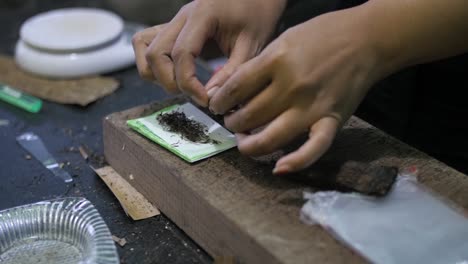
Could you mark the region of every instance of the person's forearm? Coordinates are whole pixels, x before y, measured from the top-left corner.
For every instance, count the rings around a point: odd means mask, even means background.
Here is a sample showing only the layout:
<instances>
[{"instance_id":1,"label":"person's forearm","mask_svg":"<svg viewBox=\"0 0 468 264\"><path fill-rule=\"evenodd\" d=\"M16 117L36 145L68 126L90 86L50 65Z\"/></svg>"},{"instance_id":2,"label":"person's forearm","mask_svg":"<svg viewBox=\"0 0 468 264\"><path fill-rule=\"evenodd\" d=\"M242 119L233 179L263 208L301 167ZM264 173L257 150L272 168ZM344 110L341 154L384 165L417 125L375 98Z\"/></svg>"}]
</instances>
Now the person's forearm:
<instances>
[{"instance_id":1,"label":"person's forearm","mask_svg":"<svg viewBox=\"0 0 468 264\"><path fill-rule=\"evenodd\" d=\"M389 74L402 68L413 65L457 55L468 51L468 0L451 0L447 1L435 0L372 0L353 11L360 12L365 22L362 23L371 42L375 45L378 56L383 68L383 74Z\"/></svg>"}]
</instances>

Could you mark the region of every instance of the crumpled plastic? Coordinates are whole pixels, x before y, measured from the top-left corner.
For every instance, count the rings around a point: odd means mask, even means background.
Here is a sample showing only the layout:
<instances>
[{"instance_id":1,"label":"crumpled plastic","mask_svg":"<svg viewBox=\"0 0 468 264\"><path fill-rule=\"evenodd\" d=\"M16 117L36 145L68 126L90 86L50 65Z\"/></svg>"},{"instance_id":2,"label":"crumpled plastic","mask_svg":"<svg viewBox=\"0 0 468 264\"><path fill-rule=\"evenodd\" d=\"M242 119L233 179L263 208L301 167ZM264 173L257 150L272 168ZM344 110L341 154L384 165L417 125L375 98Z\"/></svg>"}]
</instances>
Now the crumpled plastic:
<instances>
[{"instance_id":1,"label":"crumpled plastic","mask_svg":"<svg viewBox=\"0 0 468 264\"><path fill-rule=\"evenodd\" d=\"M468 218L459 210L440 199L420 185L414 176L409 174L398 175L397 181L387 196L379 198L353 193L343 193L332 191L309 193L304 193L304 197L308 200L301 210L301 220L310 224L318 224L333 234L335 238L339 240L372 263L397 264L411 263L442 264L468 264Z\"/></svg>"}]
</instances>

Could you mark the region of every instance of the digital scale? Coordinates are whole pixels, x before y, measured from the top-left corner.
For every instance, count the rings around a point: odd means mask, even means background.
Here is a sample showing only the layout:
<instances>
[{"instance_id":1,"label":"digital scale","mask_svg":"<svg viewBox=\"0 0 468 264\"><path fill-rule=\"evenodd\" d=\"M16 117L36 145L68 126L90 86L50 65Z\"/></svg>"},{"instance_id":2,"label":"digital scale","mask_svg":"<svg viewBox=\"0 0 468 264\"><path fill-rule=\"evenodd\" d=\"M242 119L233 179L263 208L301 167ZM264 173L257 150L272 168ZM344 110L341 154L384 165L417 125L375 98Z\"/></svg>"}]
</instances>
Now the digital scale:
<instances>
[{"instance_id":1,"label":"digital scale","mask_svg":"<svg viewBox=\"0 0 468 264\"><path fill-rule=\"evenodd\" d=\"M144 29L143 25L124 22L119 16L111 12L99 9L89 8L65 8L39 14L30 18L23 23L20 30L20 38L16 45L15 60L19 67L28 72L50 78L76 78L89 75L103 74L124 68L134 64L135 58L131 41L133 35L138 31Z\"/></svg>"}]
</instances>

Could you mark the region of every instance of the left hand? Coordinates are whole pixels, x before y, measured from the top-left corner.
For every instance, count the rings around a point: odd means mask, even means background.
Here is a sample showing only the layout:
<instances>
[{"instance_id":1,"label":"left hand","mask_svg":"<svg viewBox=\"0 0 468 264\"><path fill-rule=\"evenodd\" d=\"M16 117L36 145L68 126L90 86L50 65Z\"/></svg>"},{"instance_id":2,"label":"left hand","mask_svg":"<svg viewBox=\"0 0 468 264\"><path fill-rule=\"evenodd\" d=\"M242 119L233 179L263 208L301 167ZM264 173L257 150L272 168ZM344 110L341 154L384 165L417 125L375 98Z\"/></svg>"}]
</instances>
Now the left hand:
<instances>
[{"instance_id":1,"label":"left hand","mask_svg":"<svg viewBox=\"0 0 468 264\"><path fill-rule=\"evenodd\" d=\"M297 150L281 158L272 173L282 174L300 170L312 164L329 148L339 128L350 117L364 97L372 83L383 76L378 70L377 54L366 32L367 23L361 17L359 9L355 8L322 15L288 30L272 43L257 57L240 66L236 72L218 89L211 99L209 105L212 112L219 114L225 114L236 107L241 108L225 116L225 126L237 134L238 148L244 154L255 156L273 152L303 133L309 131L309 139ZM249 131L267 125L261 132L249 135Z\"/></svg>"},{"instance_id":2,"label":"left hand","mask_svg":"<svg viewBox=\"0 0 468 264\"><path fill-rule=\"evenodd\" d=\"M209 89L213 87L219 87L239 65L258 54L269 40L286 5L286 0L275 0L271 1L259 0L195 0L184 6L169 23L146 29L134 35L133 42L137 66L140 74L144 79L157 80L166 91L173 93L181 91L192 97L195 102L202 106L206 107L209 100ZM202 85L196 74L195 60L200 54L205 43L210 39L215 41L223 52L229 59L226 65L210 79L206 86Z\"/></svg>"}]
</instances>

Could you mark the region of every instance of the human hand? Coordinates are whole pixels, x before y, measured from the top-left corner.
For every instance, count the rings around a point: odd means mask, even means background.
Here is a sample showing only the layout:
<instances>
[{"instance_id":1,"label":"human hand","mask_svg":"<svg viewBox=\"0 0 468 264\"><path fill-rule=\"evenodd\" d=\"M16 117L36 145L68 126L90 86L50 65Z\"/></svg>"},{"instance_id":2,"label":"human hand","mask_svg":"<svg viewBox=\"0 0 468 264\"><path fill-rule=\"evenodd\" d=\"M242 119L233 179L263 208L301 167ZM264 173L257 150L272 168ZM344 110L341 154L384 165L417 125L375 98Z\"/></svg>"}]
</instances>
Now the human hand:
<instances>
[{"instance_id":1,"label":"human hand","mask_svg":"<svg viewBox=\"0 0 468 264\"><path fill-rule=\"evenodd\" d=\"M209 98L207 91L222 85L225 81L239 65L258 54L267 42L272 34L286 3L286 0L265 1L261 0L240 0L236 1L224 0L196 0L184 6L170 23L149 28L136 34L133 39L133 43L137 66L142 78L159 81L167 92L176 92L180 90L188 94L201 106L207 106ZM229 59L226 65L212 77L205 88L195 76L195 59L200 53L205 43L208 39L214 39L224 53Z\"/></svg>"},{"instance_id":2,"label":"human hand","mask_svg":"<svg viewBox=\"0 0 468 264\"><path fill-rule=\"evenodd\" d=\"M300 148L278 160L272 173L281 174L296 171L311 165L329 148L337 131L353 113L373 82L383 75L378 70L377 56L371 42L367 37L366 30L367 24L361 17L360 12L351 9L322 15L288 30L269 45L258 56L238 67L237 71L219 88L210 100L210 111L219 114L225 114L225 126L237 134L239 152L254 156L271 153L305 132L309 131L309 138ZM265 126L259 133L249 134L249 131ZM241 107L232 113L236 107Z\"/></svg>"}]
</instances>

